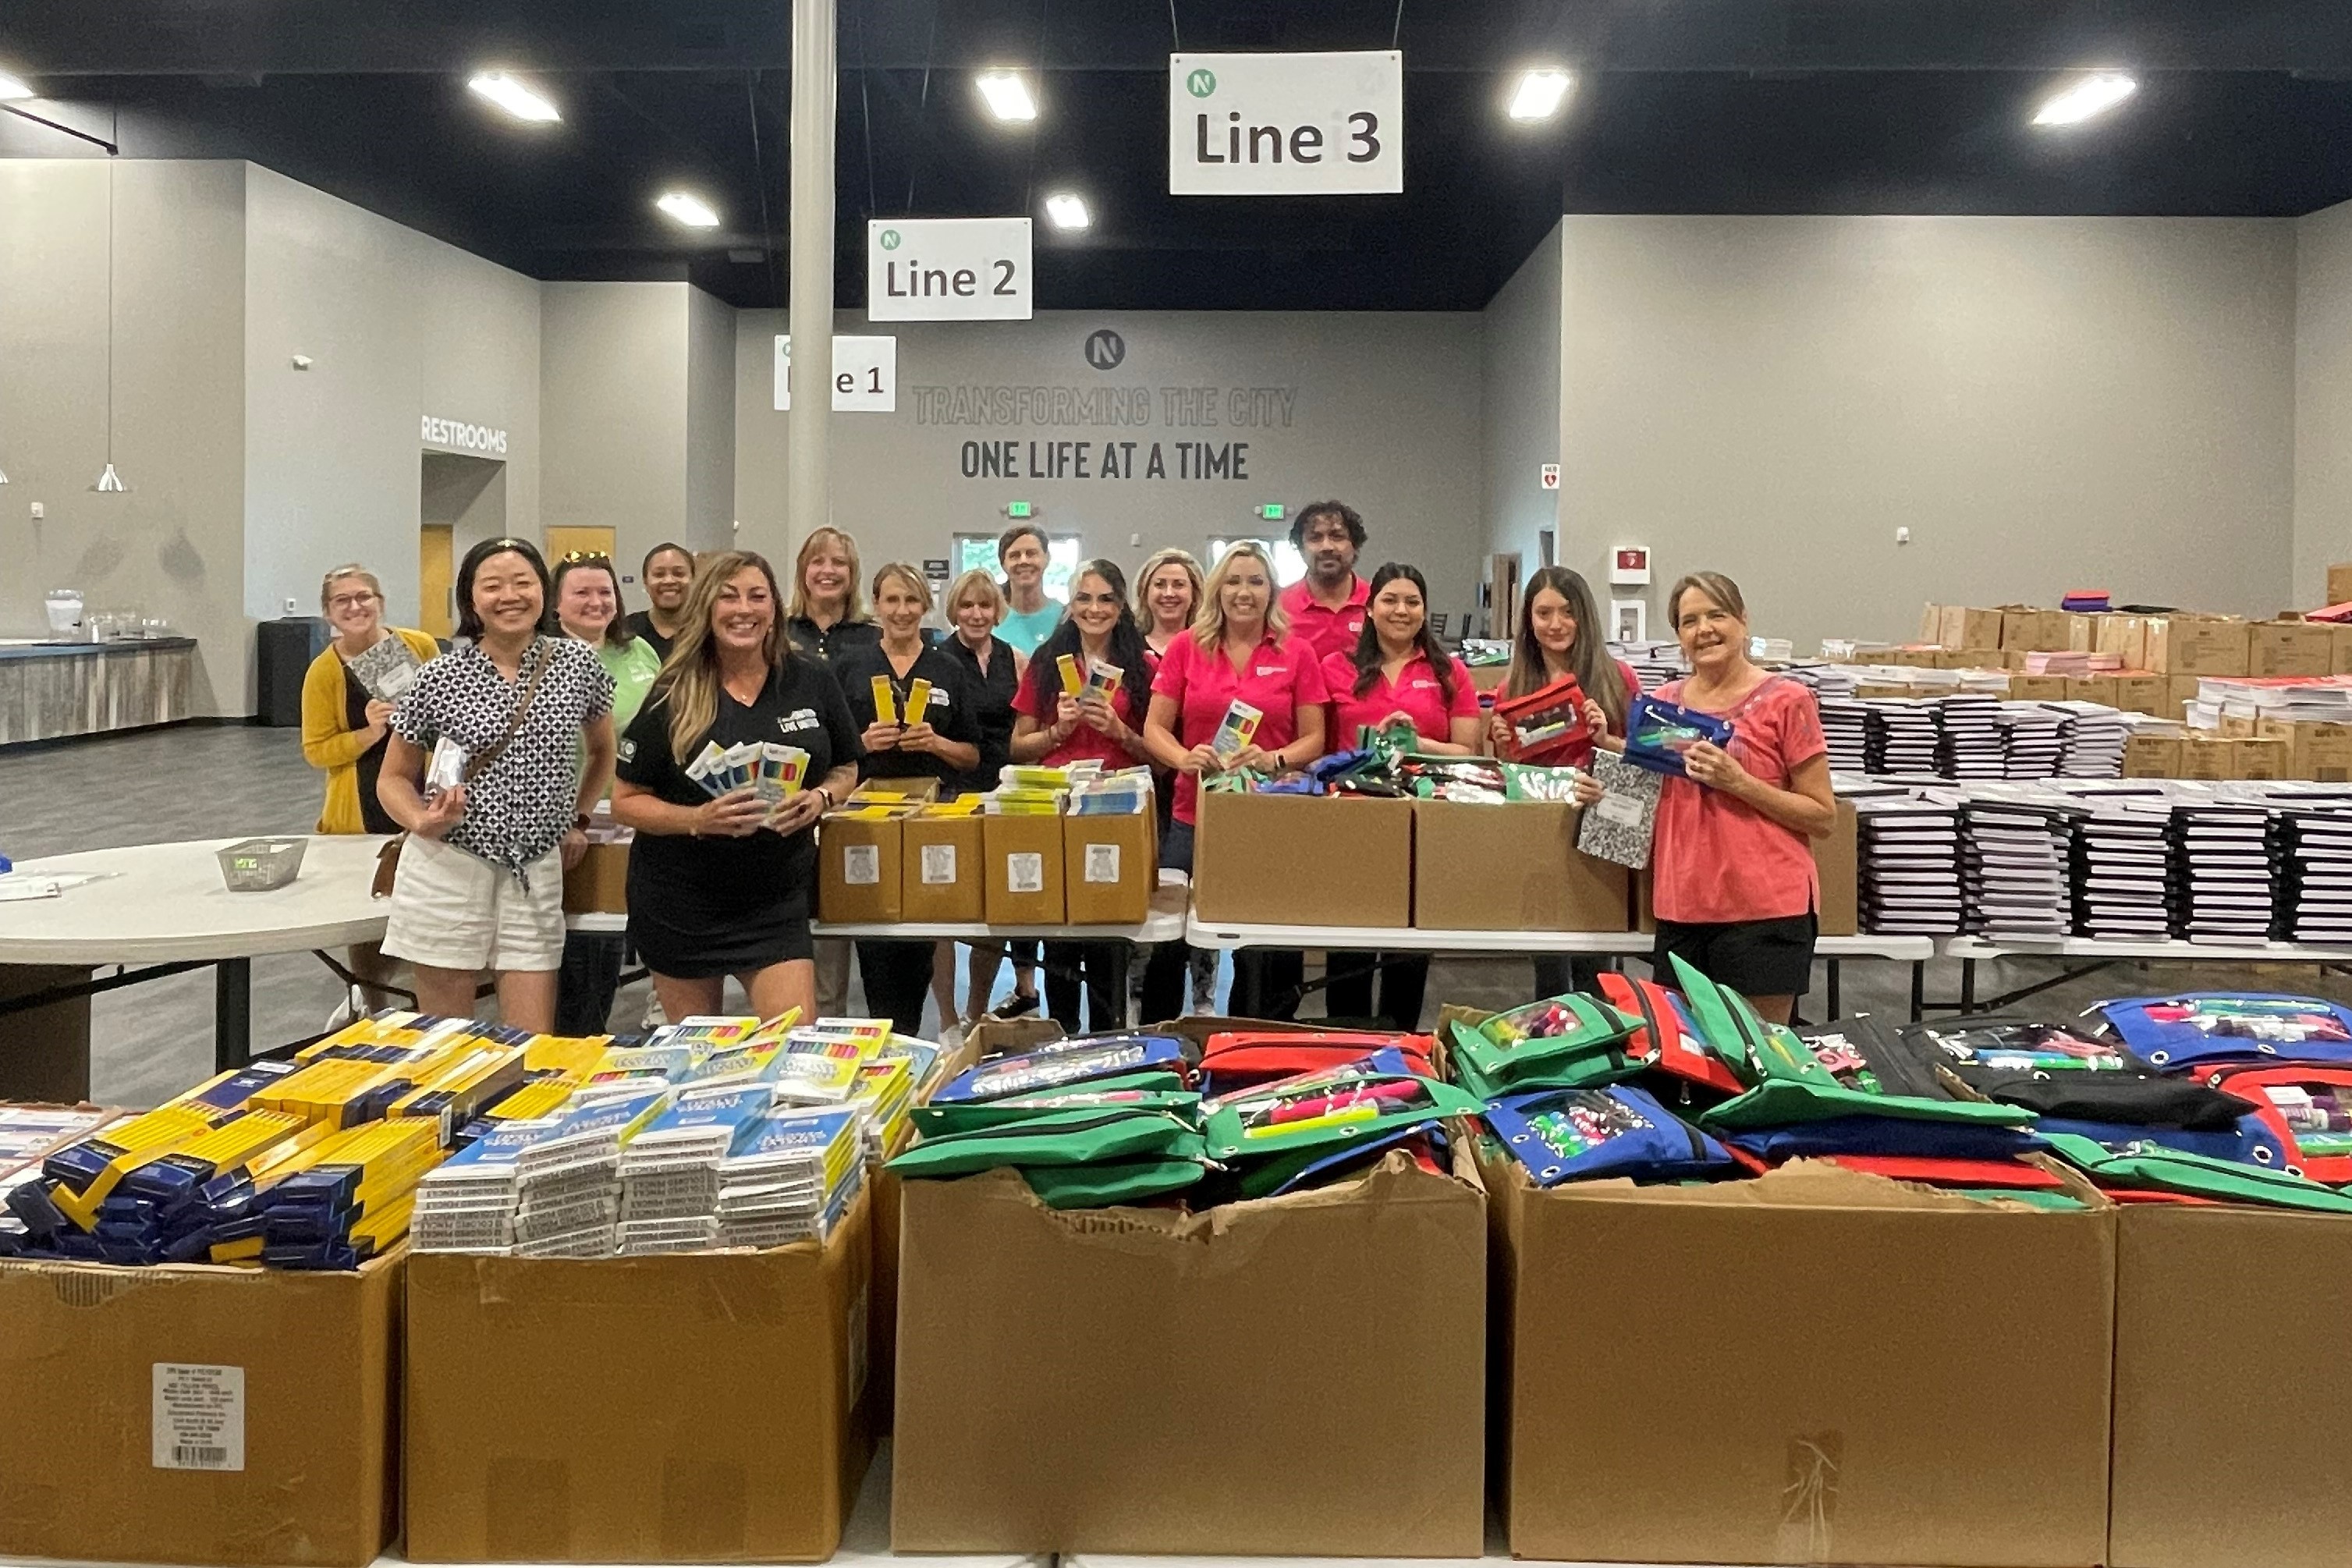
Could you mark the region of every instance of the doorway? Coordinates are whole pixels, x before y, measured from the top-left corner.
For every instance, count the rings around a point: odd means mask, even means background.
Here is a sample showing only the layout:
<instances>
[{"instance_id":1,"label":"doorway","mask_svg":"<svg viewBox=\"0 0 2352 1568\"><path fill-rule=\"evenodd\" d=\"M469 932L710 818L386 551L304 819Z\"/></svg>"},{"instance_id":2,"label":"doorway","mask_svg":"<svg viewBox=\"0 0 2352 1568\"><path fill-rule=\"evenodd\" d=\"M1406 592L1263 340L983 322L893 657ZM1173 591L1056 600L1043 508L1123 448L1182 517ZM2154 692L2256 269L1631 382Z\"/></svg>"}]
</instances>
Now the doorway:
<instances>
[{"instance_id":1,"label":"doorway","mask_svg":"<svg viewBox=\"0 0 2352 1568\"><path fill-rule=\"evenodd\" d=\"M543 529L543 552L551 571L568 554L600 555L612 559L615 544L615 531L613 527L571 526L552 526Z\"/></svg>"},{"instance_id":2,"label":"doorway","mask_svg":"<svg viewBox=\"0 0 2352 1568\"><path fill-rule=\"evenodd\" d=\"M461 454L430 451L420 454L419 600L415 626L431 635L446 640L455 631L454 578L456 562L475 545L506 533L506 463Z\"/></svg>"},{"instance_id":3,"label":"doorway","mask_svg":"<svg viewBox=\"0 0 2352 1568\"><path fill-rule=\"evenodd\" d=\"M1490 638L1507 641L1516 636L1520 583L1520 556L1516 552L1494 554L1490 565Z\"/></svg>"}]
</instances>

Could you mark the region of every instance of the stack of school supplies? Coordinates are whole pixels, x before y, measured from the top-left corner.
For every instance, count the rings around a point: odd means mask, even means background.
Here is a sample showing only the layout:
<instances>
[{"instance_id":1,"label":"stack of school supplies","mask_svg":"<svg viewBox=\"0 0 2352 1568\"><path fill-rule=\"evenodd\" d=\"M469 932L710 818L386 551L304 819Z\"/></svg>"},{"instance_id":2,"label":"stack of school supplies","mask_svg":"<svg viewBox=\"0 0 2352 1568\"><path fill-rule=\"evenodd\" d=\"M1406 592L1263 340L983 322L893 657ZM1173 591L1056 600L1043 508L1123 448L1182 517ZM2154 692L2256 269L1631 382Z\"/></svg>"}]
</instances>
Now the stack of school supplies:
<instances>
[{"instance_id":1,"label":"stack of school supplies","mask_svg":"<svg viewBox=\"0 0 2352 1568\"><path fill-rule=\"evenodd\" d=\"M772 1085L756 1084L699 1091L685 1089L621 1150L616 1169L620 1190L617 1247L623 1255L701 1250L710 1246L716 1234L719 1164L746 1129L767 1112L775 1096Z\"/></svg>"},{"instance_id":2,"label":"stack of school supplies","mask_svg":"<svg viewBox=\"0 0 2352 1568\"><path fill-rule=\"evenodd\" d=\"M736 790L750 789L756 797L775 805L803 787L810 754L803 749L777 742L747 742L726 747L710 741L685 769L688 777L713 799Z\"/></svg>"},{"instance_id":3,"label":"stack of school supplies","mask_svg":"<svg viewBox=\"0 0 2352 1568\"><path fill-rule=\"evenodd\" d=\"M1535 1185L1547 1187L1575 1181L1622 1176L1640 1182L1673 1182L1733 1174L1738 1170L1725 1146L1677 1118L1648 1092L1629 1083L1585 1088L1549 1089L1504 1096L1486 1104L1482 1117L1502 1148L1522 1165Z\"/></svg>"},{"instance_id":4,"label":"stack of school supplies","mask_svg":"<svg viewBox=\"0 0 2352 1568\"><path fill-rule=\"evenodd\" d=\"M1475 1096L1450 1083L1416 1073L1402 1050L1385 1047L1351 1063L1263 1085L1202 1104L1207 1157L1223 1168L1220 1184L1240 1198L1267 1197L1347 1179L1401 1152L1427 1172L1444 1173L1449 1145L1444 1125L1447 1118L1478 1115L1484 1107Z\"/></svg>"},{"instance_id":5,"label":"stack of school supplies","mask_svg":"<svg viewBox=\"0 0 2352 1568\"><path fill-rule=\"evenodd\" d=\"M523 1149L555 1125L554 1120L514 1122L488 1132L469 1143L419 1182L412 1218L412 1247L418 1252L457 1252L503 1255L511 1252L518 1239L516 1225L520 1157ZM583 1215L583 1224L595 1223L596 1214Z\"/></svg>"},{"instance_id":6,"label":"stack of school supplies","mask_svg":"<svg viewBox=\"0 0 2352 1568\"><path fill-rule=\"evenodd\" d=\"M867 1163L878 1163L903 1141L919 1081L916 1058L895 1051L859 1064L857 1079L847 1105L858 1114L861 1146Z\"/></svg>"},{"instance_id":7,"label":"stack of school supplies","mask_svg":"<svg viewBox=\"0 0 2352 1568\"><path fill-rule=\"evenodd\" d=\"M353 1128L323 1141L298 1158L303 1164L256 1197L263 1263L288 1268L349 1269L386 1250L405 1237L411 1220L417 1181L445 1158L435 1124L411 1118Z\"/></svg>"},{"instance_id":8,"label":"stack of school supplies","mask_svg":"<svg viewBox=\"0 0 2352 1568\"><path fill-rule=\"evenodd\" d=\"M762 1248L828 1237L863 1185L865 1165L859 1140L858 1113L849 1109L814 1110L778 1107L747 1123L716 1172L714 1246Z\"/></svg>"}]
</instances>

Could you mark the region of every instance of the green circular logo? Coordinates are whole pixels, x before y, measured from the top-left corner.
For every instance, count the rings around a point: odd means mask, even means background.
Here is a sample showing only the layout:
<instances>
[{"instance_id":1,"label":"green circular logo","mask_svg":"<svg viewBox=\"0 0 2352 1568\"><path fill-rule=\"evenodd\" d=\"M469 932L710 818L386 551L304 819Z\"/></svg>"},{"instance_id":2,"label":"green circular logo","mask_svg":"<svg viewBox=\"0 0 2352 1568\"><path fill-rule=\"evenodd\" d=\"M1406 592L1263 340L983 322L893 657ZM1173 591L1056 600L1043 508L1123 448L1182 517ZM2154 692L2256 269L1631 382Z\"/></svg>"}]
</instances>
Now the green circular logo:
<instances>
[{"instance_id":1,"label":"green circular logo","mask_svg":"<svg viewBox=\"0 0 2352 1568\"><path fill-rule=\"evenodd\" d=\"M1216 87L1216 78L1210 69L1201 68L1193 70L1187 78L1187 89L1195 98L1205 99L1213 95Z\"/></svg>"},{"instance_id":2,"label":"green circular logo","mask_svg":"<svg viewBox=\"0 0 2352 1568\"><path fill-rule=\"evenodd\" d=\"M886 250L895 250L901 246L901 235L895 229L885 229L879 237L880 247Z\"/></svg>"}]
</instances>

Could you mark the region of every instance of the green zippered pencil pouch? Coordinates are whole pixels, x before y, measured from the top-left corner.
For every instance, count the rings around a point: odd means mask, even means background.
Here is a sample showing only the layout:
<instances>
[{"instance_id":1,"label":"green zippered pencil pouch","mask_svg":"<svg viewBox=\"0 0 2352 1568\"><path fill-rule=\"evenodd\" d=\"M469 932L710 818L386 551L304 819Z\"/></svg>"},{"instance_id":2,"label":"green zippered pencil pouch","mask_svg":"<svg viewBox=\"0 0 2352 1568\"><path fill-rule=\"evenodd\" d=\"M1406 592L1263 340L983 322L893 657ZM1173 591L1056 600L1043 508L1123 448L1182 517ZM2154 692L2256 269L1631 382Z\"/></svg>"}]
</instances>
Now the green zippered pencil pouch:
<instances>
[{"instance_id":1,"label":"green zippered pencil pouch","mask_svg":"<svg viewBox=\"0 0 2352 1568\"><path fill-rule=\"evenodd\" d=\"M1039 1166L1024 1168L1023 1175L1037 1196L1052 1209L1071 1209L1114 1206L1135 1203L1184 1190L1198 1183L1207 1167L1198 1159L1147 1159L1077 1166Z\"/></svg>"},{"instance_id":2,"label":"green zippered pencil pouch","mask_svg":"<svg viewBox=\"0 0 2352 1568\"><path fill-rule=\"evenodd\" d=\"M1201 1158L1202 1135L1183 1118L1161 1111L1130 1113L1077 1110L1056 1112L1010 1124L925 1140L889 1161L887 1169L907 1177L941 1177L1001 1167L1066 1166L1147 1158Z\"/></svg>"}]
</instances>

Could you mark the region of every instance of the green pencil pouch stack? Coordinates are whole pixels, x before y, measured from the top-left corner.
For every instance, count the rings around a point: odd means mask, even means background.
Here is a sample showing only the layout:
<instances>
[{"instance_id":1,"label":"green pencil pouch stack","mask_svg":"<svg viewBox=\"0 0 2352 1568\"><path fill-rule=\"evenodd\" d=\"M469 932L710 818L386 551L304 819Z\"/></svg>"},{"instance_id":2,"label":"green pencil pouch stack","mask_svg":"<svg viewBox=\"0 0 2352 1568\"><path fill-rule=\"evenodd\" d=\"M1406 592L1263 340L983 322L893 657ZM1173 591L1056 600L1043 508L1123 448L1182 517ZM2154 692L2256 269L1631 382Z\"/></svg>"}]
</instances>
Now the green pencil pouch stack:
<instances>
[{"instance_id":1,"label":"green pencil pouch stack","mask_svg":"<svg viewBox=\"0 0 2352 1568\"><path fill-rule=\"evenodd\" d=\"M1017 1097L1008 1100L922 1108L920 1141L888 1163L887 1168L905 1178L950 1178L996 1168L1018 1168L1043 1202L1055 1208L1092 1207L1138 1202L1184 1189L1198 1182L1207 1167L1197 1095L1159 1088L1109 1089L1090 1085L1088 1091Z\"/></svg>"},{"instance_id":2,"label":"green pencil pouch stack","mask_svg":"<svg viewBox=\"0 0 2352 1568\"><path fill-rule=\"evenodd\" d=\"M2101 1187L2148 1190L2231 1202L2337 1213L2352 1213L2352 1196L2285 1171L2191 1153L2148 1143L2121 1152L2091 1139L2074 1134L2044 1133L2042 1138L2056 1155L2081 1170Z\"/></svg>"}]
</instances>

